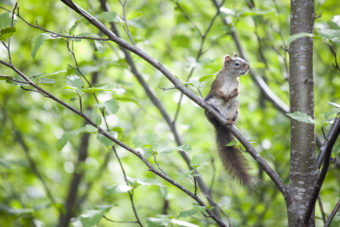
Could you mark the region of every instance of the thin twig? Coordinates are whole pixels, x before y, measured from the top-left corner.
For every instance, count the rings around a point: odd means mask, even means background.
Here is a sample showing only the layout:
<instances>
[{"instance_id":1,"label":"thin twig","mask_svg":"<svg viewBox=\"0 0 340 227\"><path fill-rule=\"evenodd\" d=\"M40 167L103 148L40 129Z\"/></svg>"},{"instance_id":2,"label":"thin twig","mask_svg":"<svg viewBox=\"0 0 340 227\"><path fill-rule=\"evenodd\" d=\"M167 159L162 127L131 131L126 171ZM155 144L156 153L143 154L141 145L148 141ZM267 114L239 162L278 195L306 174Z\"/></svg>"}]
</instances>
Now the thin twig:
<instances>
[{"instance_id":1,"label":"thin twig","mask_svg":"<svg viewBox=\"0 0 340 227\"><path fill-rule=\"evenodd\" d=\"M224 0L218 6L215 14L209 23L207 28L204 33L205 34L201 34L199 31L201 39L199 49L196 56L195 61L195 65L199 60L200 58L203 54L204 53L203 48L204 44L209 33L216 19L220 14L220 9L224 3L226 1ZM180 96L175 113L173 120L173 124L175 124L178 118L184 93L181 93ZM186 79L186 82L188 82L192 76L195 70L195 66L193 66L190 71ZM192 21L191 20L186 13L185 16L188 17L190 21ZM182 12L184 12L185 13L184 9Z\"/></svg>"},{"instance_id":2,"label":"thin twig","mask_svg":"<svg viewBox=\"0 0 340 227\"><path fill-rule=\"evenodd\" d=\"M328 219L324 227L328 227L331 223L336 214L340 207L340 198L337 203L331 213L331 214Z\"/></svg>"},{"instance_id":3,"label":"thin twig","mask_svg":"<svg viewBox=\"0 0 340 227\"><path fill-rule=\"evenodd\" d=\"M10 76L6 76L0 75L0 78L4 78L8 80L9 80L22 84L29 84L25 81L23 81L15 79L14 78Z\"/></svg>"},{"instance_id":4,"label":"thin twig","mask_svg":"<svg viewBox=\"0 0 340 227\"><path fill-rule=\"evenodd\" d=\"M177 0L172 0L175 4L177 7L181 12L185 19L189 21L194 29L197 31L200 37L203 37L203 34L196 24L194 23L188 15L183 8L179 3Z\"/></svg>"},{"instance_id":5,"label":"thin twig","mask_svg":"<svg viewBox=\"0 0 340 227\"><path fill-rule=\"evenodd\" d=\"M340 68L337 60L337 56L334 45L330 44L328 44L328 46L330 50L334 57L334 64L331 65L335 68L335 69L340 70Z\"/></svg>"},{"instance_id":6,"label":"thin twig","mask_svg":"<svg viewBox=\"0 0 340 227\"><path fill-rule=\"evenodd\" d=\"M320 210L322 217L323 222L325 225L326 221L326 216L324 211L323 206L320 195L318 197L318 202Z\"/></svg>"},{"instance_id":7,"label":"thin twig","mask_svg":"<svg viewBox=\"0 0 340 227\"><path fill-rule=\"evenodd\" d=\"M36 20L36 25L33 24L29 22L22 17L19 12L19 8L17 8L17 11L16 16L22 20L25 23L29 26L40 30L48 33L52 35L51 36L56 38L59 37L70 39L84 39L91 40L104 41L108 41L111 39L105 38L91 37L85 36L81 36L65 35L54 32L44 28L39 25L37 21Z\"/></svg>"},{"instance_id":8,"label":"thin twig","mask_svg":"<svg viewBox=\"0 0 340 227\"><path fill-rule=\"evenodd\" d=\"M123 26L124 29L128 35L129 38L133 44L133 45L137 45L136 44L131 34L128 23L126 17L126 10L127 0L124 0L124 2L121 0L119 0L122 6L123 10L123 19L125 26Z\"/></svg>"},{"instance_id":9,"label":"thin twig","mask_svg":"<svg viewBox=\"0 0 340 227\"><path fill-rule=\"evenodd\" d=\"M10 52L11 36L10 38L9 36L8 40L8 44L7 46L9 63L13 64L12 63L12 60ZM14 13L17 7L17 2L16 2L12 11L11 20L11 27L15 26L14 25L14 14L16 13Z\"/></svg>"},{"instance_id":10,"label":"thin twig","mask_svg":"<svg viewBox=\"0 0 340 227\"><path fill-rule=\"evenodd\" d=\"M108 216L103 215L105 216L102 217L110 222L116 223L129 224L138 224L138 222L136 221L116 221L112 219L107 217Z\"/></svg>"},{"instance_id":11,"label":"thin twig","mask_svg":"<svg viewBox=\"0 0 340 227\"><path fill-rule=\"evenodd\" d=\"M153 155L154 161L160 170L160 172L161 170L163 174L167 175L167 174L160 166L157 160L156 155Z\"/></svg>"},{"instance_id":12,"label":"thin twig","mask_svg":"<svg viewBox=\"0 0 340 227\"><path fill-rule=\"evenodd\" d=\"M317 158L317 164L318 168L320 168L324 159L326 153L326 149L328 142L330 139L330 137L334 136L334 132L336 132L340 127L340 119L339 121L340 115L338 114L335 119L328 134L327 138L322 146L321 145L320 151Z\"/></svg>"},{"instance_id":13,"label":"thin twig","mask_svg":"<svg viewBox=\"0 0 340 227\"><path fill-rule=\"evenodd\" d=\"M312 214L315 206L315 204L324 181L329 168L332 150L335 143L340 133L340 113L338 113L335 120L334 121L333 125L337 126L336 127L332 127L328 137L328 140L325 146L325 151L324 149L325 156L322 168L318 178L314 187L314 189L310 200L307 207L306 212L304 216L303 222L307 225Z\"/></svg>"}]
</instances>

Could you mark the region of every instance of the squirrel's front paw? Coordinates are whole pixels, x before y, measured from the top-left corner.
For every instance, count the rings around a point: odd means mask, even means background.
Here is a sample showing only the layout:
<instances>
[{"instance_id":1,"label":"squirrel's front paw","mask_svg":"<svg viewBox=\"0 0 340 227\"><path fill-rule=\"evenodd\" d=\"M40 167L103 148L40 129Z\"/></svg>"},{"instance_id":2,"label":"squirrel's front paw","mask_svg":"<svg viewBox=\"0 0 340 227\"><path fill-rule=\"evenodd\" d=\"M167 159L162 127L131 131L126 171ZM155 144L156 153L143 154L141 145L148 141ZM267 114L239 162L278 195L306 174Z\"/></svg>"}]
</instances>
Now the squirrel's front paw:
<instances>
[{"instance_id":1,"label":"squirrel's front paw","mask_svg":"<svg viewBox=\"0 0 340 227\"><path fill-rule=\"evenodd\" d=\"M230 94L231 97L234 97L238 95L239 93L239 92L238 88L235 88Z\"/></svg>"},{"instance_id":2,"label":"squirrel's front paw","mask_svg":"<svg viewBox=\"0 0 340 227\"><path fill-rule=\"evenodd\" d=\"M227 124L234 124L235 122L235 120L231 119L227 119Z\"/></svg>"}]
</instances>

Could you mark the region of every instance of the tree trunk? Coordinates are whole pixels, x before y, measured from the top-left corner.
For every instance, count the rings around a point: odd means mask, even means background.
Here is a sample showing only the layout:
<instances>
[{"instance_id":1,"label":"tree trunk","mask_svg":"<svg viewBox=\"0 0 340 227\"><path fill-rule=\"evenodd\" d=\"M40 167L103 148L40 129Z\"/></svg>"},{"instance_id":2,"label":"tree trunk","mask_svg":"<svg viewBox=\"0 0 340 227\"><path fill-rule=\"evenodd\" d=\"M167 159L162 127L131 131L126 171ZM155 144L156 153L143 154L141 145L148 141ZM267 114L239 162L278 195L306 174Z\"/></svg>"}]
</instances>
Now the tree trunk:
<instances>
[{"instance_id":1,"label":"tree trunk","mask_svg":"<svg viewBox=\"0 0 340 227\"><path fill-rule=\"evenodd\" d=\"M315 125L306 123L300 121L292 120L291 125L290 181L289 188L291 196L291 202L287 204L288 212L288 217L289 227L302 226L303 216L305 212L312 193L314 184L318 174L318 170L316 165L315 142ZM292 42L289 50L290 64L289 68L290 72L289 82L290 90L290 113L298 111L306 114L310 116L314 119L314 93L313 70L313 38L303 37ZM291 0L291 22L290 34L294 35L302 32L313 33L314 21L314 0ZM309 226L315 226L314 216L309 222Z\"/></svg>"}]
</instances>

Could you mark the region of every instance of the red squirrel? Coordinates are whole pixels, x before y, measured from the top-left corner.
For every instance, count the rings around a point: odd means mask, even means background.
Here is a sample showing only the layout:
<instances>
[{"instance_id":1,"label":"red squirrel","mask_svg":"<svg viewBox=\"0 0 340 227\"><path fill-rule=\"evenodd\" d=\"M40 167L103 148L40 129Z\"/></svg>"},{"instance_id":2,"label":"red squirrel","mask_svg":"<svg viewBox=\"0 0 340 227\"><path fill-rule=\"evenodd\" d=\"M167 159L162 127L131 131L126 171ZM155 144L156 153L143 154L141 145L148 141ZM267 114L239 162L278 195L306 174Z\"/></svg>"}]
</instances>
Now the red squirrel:
<instances>
[{"instance_id":1,"label":"red squirrel","mask_svg":"<svg viewBox=\"0 0 340 227\"><path fill-rule=\"evenodd\" d=\"M211 86L209 94L206 96L205 101L219 112L223 116L224 116L229 124L233 124L237 119L239 111L238 94L239 96L239 76L247 73L249 69L249 64L235 53L232 58L228 55L224 57L224 63L222 68L219 72L216 79L214 81ZM241 150L234 146L227 146L234 138L230 131L218 122L209 112L205 111L205 115L215 128L217 149L220 157L225 169L229 172L232 177L240 181L240 183L246 186L250 186L254 184L254 180L252 176L249 175L246 161L242 154Z\"/></svg>"}]
</instances>

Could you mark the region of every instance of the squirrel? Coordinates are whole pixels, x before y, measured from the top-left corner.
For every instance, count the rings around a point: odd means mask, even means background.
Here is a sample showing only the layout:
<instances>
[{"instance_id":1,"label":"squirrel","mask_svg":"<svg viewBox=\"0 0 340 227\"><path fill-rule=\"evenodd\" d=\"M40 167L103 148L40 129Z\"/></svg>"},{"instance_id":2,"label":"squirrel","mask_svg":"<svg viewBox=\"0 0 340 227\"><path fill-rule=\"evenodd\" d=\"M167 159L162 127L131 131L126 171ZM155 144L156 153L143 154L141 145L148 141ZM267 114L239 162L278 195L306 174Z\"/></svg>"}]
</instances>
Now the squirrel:
<instances>
[{"instance_id":1,"label":"squirrel","mask_svg":"<svg viewBox=\"0 0 340 227\"><path fill-rule=\"evenodd\" d=\"M232 58L228 55L224 57L224 63L222 68L219 72L216 79L213 81L210 90L204 101L215 109L223 116L224 116L229 124L234 124L237 119L239 111L238 94L239 96L239 76L247 73L249 69L249 64L235 53ZM224 167L230 174L233 178L239 180L240 183L248 187L252 186L255 183L253 177L249 175L246 161L242 154L241 150L234 146L228 146L227 144L231 142L234 137L230 131L222 125L207 111L204 112L207 118L215 128L217 149Z\"/></svg>"}]
</instances>

